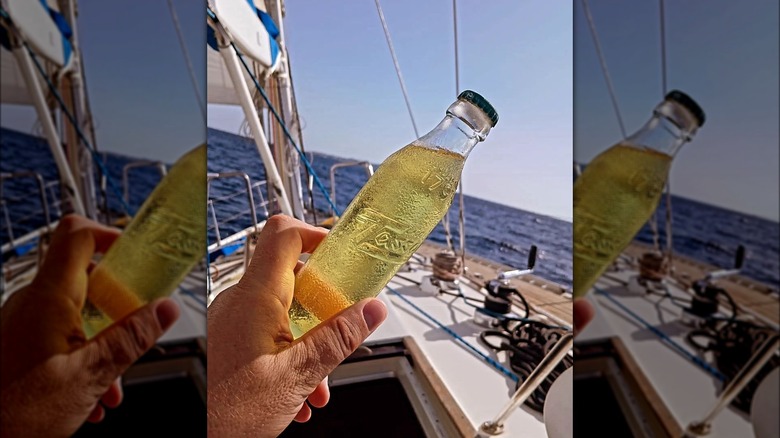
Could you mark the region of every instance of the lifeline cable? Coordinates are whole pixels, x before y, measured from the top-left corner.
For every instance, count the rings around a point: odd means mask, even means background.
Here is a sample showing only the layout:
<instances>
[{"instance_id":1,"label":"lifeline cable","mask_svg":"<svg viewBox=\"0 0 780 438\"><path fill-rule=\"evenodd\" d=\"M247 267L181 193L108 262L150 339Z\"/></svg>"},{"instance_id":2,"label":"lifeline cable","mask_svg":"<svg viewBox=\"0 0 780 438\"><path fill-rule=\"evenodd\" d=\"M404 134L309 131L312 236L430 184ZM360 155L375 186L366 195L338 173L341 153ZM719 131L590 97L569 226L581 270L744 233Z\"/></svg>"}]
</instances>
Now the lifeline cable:
<instances>
[{"instance_id":1,"label":"lifeline cable","mask_svg":"<svg viewBox=\"0 0 780 438\"><path fill-rule=\"evenodd\" d=\"M306 167L313 177L316 183L337 216L341 215L340 211L336 206L334 202L330 197L327 191L311 165L309 161L293 139L287 127L270 101L262 86L259 83L256 77L247 64L237 47L231 40L230 44L236 53L238 58L241 62L247 73L253 81L256 88L263 98L269 109L281 127L288 140L298 153Z\"/></svg>"},{"instance_id":2,"label":"lifeline cable","mask_svg":"<svg viewBox=\"0 0 780 438\"><path fill-rule=\"evenodd\" d=\"M520 380L517 376L498 362L480 351L470 343L456 333L392 288L387 286L388 290L446 332L459 342L496 369L516 383ZM288 139L301 157L304 163L311 173L318 186L338 216L341 214L331 199L308 160L295 143L286 126L281 119L273 106L271 106L268 98L264 90L260 85L255 76L244 60L237 48L231 41L230 43L244 67L268 106L275 118L282 128ZM209 15L213 19L217 19L212 11L208 10Z\"/></svg>"},{"instance_id":3,"label":"lifeline cable","mask_svg":"<svg viewBox=\"0 0 780 438\"><path fill-rule=\"evenodd\" d=\"M25 41L22 41L23 46L25 47L39 72L45 80L50 91L55 97L59 104L62 111L67 117L69 121L75 130L79 139L92 155L94 163L96 162L101 172L106 178L114 194L119 200L126 213L132 217L136 214L133 209L126 203L104 163L93 146L89 143L74 117L68 110L64 101L56 88L47 75L34 53Z\"/></svg>"},{"instance_id":4,"label":"lifeline cable","mask_svg":"<svg viewBox=\"0 0 780 438\"><path fill-rule=\"evenodd\" d=\"M134 212L126 202L120 193L103 162L82 131L74 117L68 110L61 96L41 65L35 54L23 38L19 38L32 60L37 69L46 82L50 91L55 97L59 104L61 109L75 130L79 139L85 146L92 155L93 161L97 163L100 170L107 179L112 190L119 200L123 208L128 215L133 216ZM0 7L0 17L10 22L11 18L5 10Z\"/></svg>"},{"instance_id":5,"label":"lifeline cable","mask_svg":"<svg viewBox=\"0 0 780 438\"><path fill-rule=\"evenodd\" d=\"M252 80L256 88L261 95L276 120L282 128L285 135L290 143L300 156L302 161L313 177L315 182L329 204L334 211L336 215L340 216L341 212L336 206L334 202L330 197L327 191L305 155L297 145L285 124L274 107L272 106L268 97L265 91L259 83L254 72L250 69L239 50L231 40L230 44L247 73ZM207 7L207 14L213 21L218 22L217 17L211 9Z\"/></svg>"},{"instance_id":6,"label":"lifeline cable","mask_svg":"<svg viewBox=\"0 0 780 438\"><path fill-rule=\"evenodd\" d=\"M497 361L483 353L451 329L443 324L391 287L389 286L385 286L389 291L409 305L436 325L452 336L455 340L459 342L481 358L490 365L512 380L513 382L518 383L520 379L514 373L506 368Z\"/></svg>"},{"instance_id":7,"label":"lifeline cable","mask_svg":"<svg viewBox=\"0 0 780 438\"><path fill-rule=\"evenodd\" d=\"M725 381L726 377L718 370L713 367L702 359L685 350L680 344L675 341L645 320L623 304L618 301L607 292L599 288L594 286L594 290L599 294L603 296L619 307L630 316L643 325L652 332L659 337L662 341L670 346L679 353L710 374L714 377L721 381Z\"/></svg>"}]
</instances>

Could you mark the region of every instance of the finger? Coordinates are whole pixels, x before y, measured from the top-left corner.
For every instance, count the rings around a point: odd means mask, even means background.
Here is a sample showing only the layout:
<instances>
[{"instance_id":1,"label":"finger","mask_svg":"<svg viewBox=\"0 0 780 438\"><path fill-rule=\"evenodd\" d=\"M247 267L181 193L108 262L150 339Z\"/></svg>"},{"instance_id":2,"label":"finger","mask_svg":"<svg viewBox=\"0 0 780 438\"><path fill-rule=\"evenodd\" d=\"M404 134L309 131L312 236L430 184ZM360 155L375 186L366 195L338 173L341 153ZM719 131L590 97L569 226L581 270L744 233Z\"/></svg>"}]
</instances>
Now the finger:
<instances>
[{"instance_id":1,"label":"finger","mask_svg":"<svg viewBox=\"0 0 780 438\"><path fill-rule=\"evenodd\" d=\"M39 282L44 281L70 294L80 304L87 289L81 285L86 284L86 273L93 255L97 252L106 252L119 235L119 231L102 226L85 218L73 215L68 215L61 219L58 226L53 233L50 245L42 266L35 281ZM60 287L68 284L72 287ZM44 288L33 288L36 290Z\"/></svg>"},{"instance_id":2,"label":"finger","mask_svg":"<svg viewBox=\"0 0 780 438\"><path fill-rule=\"evenodd\" d=\"M301 254L312 252L328 234L326 230L315 227L287 216L278 215L270 217L257 238L257 245L250 264L240 283L249 290L256 290L264 283L276 284L291 280L293 271Z\"/></svg>"},{"instance_id":3,"label":"finger","mask_svg":"<svg viewBox=\"0 0 780 438\"><path fill-rule=\"evenodd\" d=\"M330 393L328 383L328 378L326 377L314 390L309 396L307 400L313 407L320 408L326 406L328 402L330 397Z\"/></svg>"},{"instance_id":4,"label":"finger","mask_svg":"<svg viewBox=\"0 0 780 438\"><path fill-rule=\"evenodd\" d=\"M88 342L85 347L78 351L85 365L90 371L94 383L99 387L108 388L126 369L152 347L165 331L170 328L179 316L179 307L172 299L164 298L148 304L110 327Z\"/></svg>"},{"instance_id":5,"label":"finger","mask_svg":"<svg viewBox=\"0 0 780 438\"><path fill-rule=\"evenodd\" d=\"M52 236L52 240L49 249L50 253L56 246L62 243L62 239L67 240L68 235L84 230L90 231L95 241L95 251L99 253L105 253L121 234L120 230L113 228L107 227L84 217L71 214L64 217L60 220Z\"/></svg>"},{"instance_id":6,"label":"finger","mask_svg":"<svg viewBox=\"0 0 780 438\"><path fill-rule=\"evenodd\" d=\"M121 381L121 376L115 380L101 398L101 403L106 407L110 408L114 408L118 407L121 403L123 398L123 393Z\"/></svg>"},{"instance_id":7,"label":"finger","mask_svg":"<svg viewBox=\"0 0 780 438\"><path fill-rule=\"evenodd\" d=\"M297 422L302 423L306 422L311 418L312 412L310 407L304 402L301 408L296 415L294 419Z\"/></svg>"},{"instance_id":8,"label":"finger","mask_svg":"<svg viewBox=\"0 0 780 438\"><path fill-rule=\"evenodd\" d=\"M592 320L595 315L595 310L591 304L587 299L582 298L574 301L573 306L574 332L575 336Z\"/></svg>"},{"instance_id":9,"label":"finger","mask_svg":"<svg viewBox=\"0 0 780 438\"><path fill-rule=\"evenodd\" d=\"M102 421L105 417L105 410L98 402L86 420L91 423L98 423Z\"/></svg>"},{"instance_id":10,"label":"finger","mask_svg":"<svg viewBox=\"0 0 780 438\"><path fill-rule=\"evenodd\" d=\"M290 361L301 389L310 393L346 358L383 322L387 315L387 309L382 301L375 299L365 299L355 304L319 325L294 342L289 348L279 354L288 355Z\"/></svg>"},{"instance_id":11,"label":"finger","mask_svg":"<svg viewBox=\"0 0 780 438\"><path fill-rule=\"evenodd\" d=\"M305 264L304 262L300 261L298 261L293 271L293 273L297 275L297 274L300 270Z\"/></svg>"}]
</instances>

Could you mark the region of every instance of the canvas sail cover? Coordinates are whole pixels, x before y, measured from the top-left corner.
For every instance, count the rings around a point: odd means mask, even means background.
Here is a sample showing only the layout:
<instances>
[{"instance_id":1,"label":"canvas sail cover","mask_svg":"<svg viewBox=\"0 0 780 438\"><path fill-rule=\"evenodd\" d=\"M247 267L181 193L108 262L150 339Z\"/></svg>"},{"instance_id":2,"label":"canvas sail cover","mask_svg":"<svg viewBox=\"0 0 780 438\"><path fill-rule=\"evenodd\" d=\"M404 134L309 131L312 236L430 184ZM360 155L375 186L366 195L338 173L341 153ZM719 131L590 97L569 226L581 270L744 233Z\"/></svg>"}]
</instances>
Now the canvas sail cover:
<instances>
[{"instance_id":1,"label":"canvas sail cover","mask_svg":"<svg viewBox=\"0 0 780 438\"><path fill-rule=\"evenodd\" d=\"M209 0L209 6L216 16L223 28L227 31L237 48L251 67L265 71L272 71L278 66L280 57L280 49L276 39L279 34L278 28L266 11L263 2L250 0ZM207 28L207 38L210 49L207 50L207 102L213 104L240 105L228 72L224 64L222 57L217 51L217 44L213 29ZM251 79L242 69L242 74L250 90L254 90L254 85Z\"/></svg>"},{"instance_id":2,"label":"canvas sail cover","mask_svg":"<svg viewBox=\"0 0 780 438\"><path fill-rule=\"evenodd\" d=\"M72 47L70 41L72 32L65 19L59 12L56 0L40 1L18 0L1 0L2 7L40 61L45 61L58 67L69 67L73 58ZM4 27L0 27L0 40L2 47L0 51L0 101L5 104L32 105L31 97L15 57L10 50L7 31ZM42 82L42 88L46 88L43 78L36 74L36 79Z\"/></svg>"}]
</instances>

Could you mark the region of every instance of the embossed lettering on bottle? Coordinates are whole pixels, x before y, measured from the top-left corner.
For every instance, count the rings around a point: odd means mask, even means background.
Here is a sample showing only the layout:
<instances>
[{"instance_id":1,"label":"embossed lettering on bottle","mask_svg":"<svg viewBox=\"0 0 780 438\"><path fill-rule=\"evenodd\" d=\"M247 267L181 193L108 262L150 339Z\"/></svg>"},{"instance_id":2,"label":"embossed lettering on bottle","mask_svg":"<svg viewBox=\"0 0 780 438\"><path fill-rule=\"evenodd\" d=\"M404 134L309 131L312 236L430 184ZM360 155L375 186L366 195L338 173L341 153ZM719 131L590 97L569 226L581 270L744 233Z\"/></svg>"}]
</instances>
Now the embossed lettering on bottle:
<instances>
[{"instance_id":1,"label":"embossed lettering on bottle","mask_svg":"<svg viewBox=\"0 0 780 438\"><path fill-rule=\"evenodd\" d=\"M634 237L651 216L659 201L665 185L673 158L681 146L690 139L704 120L703 110L689 97L678 91L671 91L654 110L652 118L637 132L593 158L574 183L574 296L579 297L587 293L606 269L629 244Z\"/></svg>"},{"instance_id":2,"label":"embossed lettering on bottle","mask_svg":"<svg viewBox=\"0 0 780 438\"><path fill-rule=\"evenodd\" d=\"M296 337L360 299L377 295L426 238L450 207L458 184L465 160L472 148L485 137L497 120L497 115L490 105L476 93L462 94L448 110L447 115L434 130L392 154L384 161L342 214L335 226L297 274L293 301L290 312L292 330Z\"/></svg>"}]
</instances>

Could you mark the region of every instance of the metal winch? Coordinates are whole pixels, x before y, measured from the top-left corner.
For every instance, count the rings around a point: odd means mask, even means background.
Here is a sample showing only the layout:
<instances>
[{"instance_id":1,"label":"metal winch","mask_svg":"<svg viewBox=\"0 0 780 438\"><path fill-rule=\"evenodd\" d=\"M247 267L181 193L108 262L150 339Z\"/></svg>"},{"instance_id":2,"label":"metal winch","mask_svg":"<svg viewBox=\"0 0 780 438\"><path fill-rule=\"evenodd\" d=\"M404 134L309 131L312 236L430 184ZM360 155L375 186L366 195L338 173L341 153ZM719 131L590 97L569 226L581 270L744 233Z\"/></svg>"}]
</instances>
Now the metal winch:
<instances>
[{"instance_id":1,"label":"metal winch","mask_svg":"<svg viewBox=\"0 0 780 438\"><path fill-rule=\"evenodd\" d=\"M510 279L529 274L534 271L537 255L537 247L532 245L529 252L529 257L526 269L518 269L499 273L496 279L490 280L485 286L486 294L483 307L475 308L474 315L474 322L481 326L489 328L494 328L499 326L502 320L512 313L512 296L514 295L524 301L519 291L510 285ZM528 307L526 302L526 314L528 311Z\"/></svg>"},{"instance_id":2,"label":"metal winch","mask_svg":"<svg viewBox=\"0 0 780 438\"><path fill-rule=\"evenodd\" d=\"M681 319L687 324L693 326L699 326L714 315L718 313L720 308L719 297L723 297L729 302L732 307L732 317L736 315L737 307L730 295L725 289L715 284L717 280L739 273L743 267L745 256L745 250L744 246L740 245L736 253L734 267L730 269L726 269L710 272L704 278L694 282L691 288L693 292L690 306L683 309Z\"/></svg>"}]
</instances>

